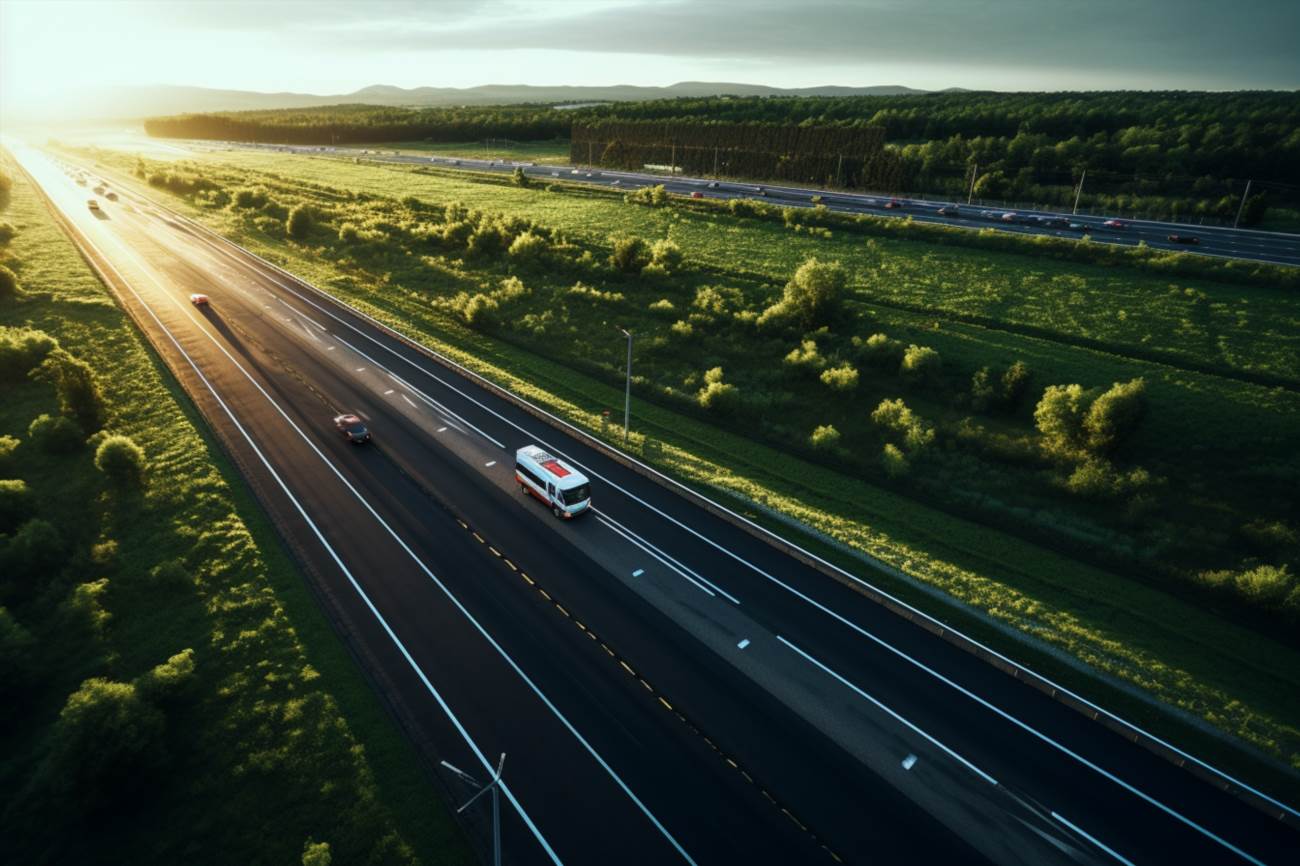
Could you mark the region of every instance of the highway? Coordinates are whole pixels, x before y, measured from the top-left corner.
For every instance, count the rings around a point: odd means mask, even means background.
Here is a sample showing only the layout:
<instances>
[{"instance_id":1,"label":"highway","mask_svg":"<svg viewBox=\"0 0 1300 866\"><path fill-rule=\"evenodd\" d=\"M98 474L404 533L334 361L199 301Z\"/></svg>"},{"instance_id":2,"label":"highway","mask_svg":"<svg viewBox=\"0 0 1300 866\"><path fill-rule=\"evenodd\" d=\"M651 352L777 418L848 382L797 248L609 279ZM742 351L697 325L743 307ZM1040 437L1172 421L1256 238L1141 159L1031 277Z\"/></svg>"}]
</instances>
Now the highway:
<instances>
[{"instance_id":1,"label":"highway","mask_svg":"<svg viewBox=\"0 0 1300 866\"><path fill-rule=\"evenodd\" d=\"M41 152L17 146L13 152L63 216L71 233L178 377L273 519L340 632L431 767L443 759L485 780L505 753L503 839L508 863L1264 863L1294 863L1300 811L1260 795L1240 797L1202 779L1241 789L1208 767L1192 773L985 662L839 580L621 460L340 303L165 209L123 178L107 179L121 197L92 213L66 169ZM520 493L513 475L513 450L538 442L592 477L594 514L564 523ZM376 437L368 447L347 444L329 421L340 410L362 414ZM449 773L440 774L450 804L472 793ZM206 292L210 307L191 306L190 293ZM481 814L468 827L479 838Z\"/></svg>"},{"instance_id":2,"label":"highway","mask_svg":"<svg viewBox=\"0 0 1300 866\"><path fill-rule=\"evenodd\" d=\"M1086 234L1093 242L1127 246L1144 245L1158 249L1300 267L1300 235L1247 229L1122 219L1122 229L1105 226L1109 217L1034 210L1015 210L1015 222L1003 219L1007 209L957 203L956 214L940 215L937 210L953 203L876 194L860 194L796 186L741 183L733 181L608 170L590 167L541 165L525 162L418 155L414 153L376 149L197 141L183 143L204 150L236 148L307 155L345 157L475 171L513 172L517 167L538 180L579 182L629 190L662 183L672 193L722 199L759 198L776 206L813 207L815 197L830 210L845 213L904 218L977 230L986 229L1077 240ZM1038 218L1077 224L1079 229L1039 224ZM1198 243L1191 245L1169 241L1171 235L1195 237Z\"/></svg>"}]
</instances>

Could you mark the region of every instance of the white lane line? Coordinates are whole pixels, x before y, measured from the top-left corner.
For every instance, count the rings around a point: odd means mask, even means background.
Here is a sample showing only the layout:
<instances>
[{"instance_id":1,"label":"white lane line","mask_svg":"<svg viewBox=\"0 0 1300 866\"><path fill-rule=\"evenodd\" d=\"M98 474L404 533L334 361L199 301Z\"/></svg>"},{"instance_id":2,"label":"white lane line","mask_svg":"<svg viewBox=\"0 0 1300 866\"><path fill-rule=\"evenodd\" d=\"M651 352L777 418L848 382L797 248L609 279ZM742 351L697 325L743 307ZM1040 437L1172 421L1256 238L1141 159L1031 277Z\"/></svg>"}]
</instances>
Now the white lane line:
<instances>
[{"instance_id":1,"label":"white lane line","mask_svg":"<svg viewBox=\"0 0 1300 866\"><path fill-rule=\"evenodd\" d=\"M328 347L327 346L327 351L333 351L336 347L332 345Z\"/></svg>"},{"instance_id":2,"label":"white lane line","mask_svg":"<svg viewBox=\"0 0 1300 866\"><path fill-rule=\"evenodd\" d=\"M413 393L423 402L443 415L450 416L474 431L503 450L505 450L505 445L482 429L467 420L404 379L390 371L385 369L385 373L396 382ZM372 361L365 353L345 341L341 341L355 352ZM450 425L463 430L459 423L443 418Z\"/></svg>"},{"instance_id":3,"label":"white lane line","mask_svg":"<svg viewBox=\"0 0 1300 866\"><path fill-rule=\"evenodd\" d=\"M118 269L83 232L82 239L99 253L100 260L118 276L120 284L130 291L190 366L286 496L375 617L483 767L489 774L495 772L495 767L482 752L460 720L424 672L316 524L225 401L177 339ZM552 862L562 866L561 860L522 805L507 782L501 780L499 786ZM143 274L162 289L158 280L127 252L127 258L132 259ZM217 343L206 330L199 328L212 342ZM119 249L125 251L114 238Z\"/></svg>"},{"instance_id":4,"label":"white lane line","mask_svg":"<svg viewBox=\"0 0 1300 866\"><path fill-rule=\"evenodd\" d=\"M497 461L493 460L486 463L485 464L485 468L489 468L495 465L496 465Z\"/></svg>"},{"instance_id":5,"label":"white lane line","mask_svg":"<svg viewBox=\"0 0 1300 866\"><path fill-rule=\"evenodd\" d=\"M1124 866L1136 866L1131 861L1118 853L1095 837L1080 828L1056 812L1052 810L1051 817L1066 827L1084 838L1113 858Z\"/></svg>"},{"instance_id":6,"label":"white lane line","mask_svg":"<svg viewBox=\"0 0 1300 866\"><path fill-rule=\"evenodd\" d=\"M413 408L417 408L417 404L413 401L404 393L400 395L405 402L406 402Z\"/></svg>"},{"instance_id":7,"label":"white lane line","mask_svg":"<svg viewBox=\"0 0 1300 866\"><path fill-rule=\"evenodd\" d=\"M195 325L234 365L276 410L287 423L404 551L474 627L538 698L573 736L664 837L685 861L695 866L695 862L676 839L578 730L449 589L321 451L283 409L220 342L198 321L194 314L168 295L173 304L188 316ZM120 251L166 294L162 285L118 239L111 238ZM485 762L485 769L494 773L493 766ZM546 846L554 861L560 862Z\"/></svg>"},{"instance_id":8,"label":"white lane line","mask_svg":"<svg viewBox=\"0 0 1300 866\"><path fill-rule=\"evenodd\" d=\"M320 338L304 325L301 322L300 324L304 333L313 341L320 342Z\"/></svg>"},{"instance_id":9,"label":"white lane line","mask_svg":"<svg viewBox=\"0 0 1300 866\"><path fill-rule=\"evenodd\" d=\"M744 650L752 643L748 638L740 640L737 644L738 649Z\"/></svg>"},{"instance_id":10,"label":"white lane line","mask_svg":"<svg viewBox=\"0 0 1300 866\"><path fill-rule=\"evenodd\" d=\"M685 579L698 589L711 597L716 597L716 593L703 584L695 580L688 574L678 569L651 549L623 531L612 523L606 520L602 514L595 513L596 518L612 531L621 536L634 545L645 551Z\"/></svg>"},{"instance_id":11,"label":"white lane line","mask_svg":"<svg viewBox=\"0 0 1300 866\"><path fill-rule=\"evenodd\" d=\"M603 512L592 508L598 518L605 522L648 552L688 579L706 585L717 594L722 596L738 606L742 603L739 600L715 584L647 540Z\"/></svg>"},{"instance_id":12,"label":"white lane line","mask_svg":"<svg viewBox=\"0 0 1300 866\"><path fill-rule=\"evenodd\" d=\"M399 352L281 280L275 274L275 266L255 254L223 238L224 246L207 239L208 244L243 267L271 280L303 301L440 384L582 469L591 477L597 478L680 528L856 630L867 633L856 625L768 574L742 557L569 456L413 359ZM1026 672L1087 707L1115 719L1130 730L1211 772L1220 778L1298 818L1300 810L1259 790L1130 722L1122 719L1067 688L1017 663L1008 657L956 630L853 573L811 552L708 497L701 497L711 505L764 536L778 540L825 567L829 568L915 615L958 635L991 656ZM313 290L381 331L403 341L413 342L392 328L325 291L313 286ZM667 486L700 496L684 484L622 451L622 457L659 479ZM519 396L514 396L558 427L580 436L587 435L572 423ZM452 359L422 344L417 344L422 351L439 358L470 381L480 377ZM233 247L262 266L257 268L228 250ZM1214 835L1198 827L1200 831L1213 839Z\"/></svg>"},{"instance_id":13,"label":"white lane line","mask_svg":"<svg viewBox=\"0 0 1300 866\"><path fill-rule=\"evenodd\" d=\"M962 756L887 706L883 703L780 635L776 639L792 650L801 657L880 709L963 765L972 772L994 786L998 785L998 781Z\"/></svg>"},{"instance_id":14,"label":"white lane line","mask_svg":"<svg viewBox=\"0 0 1300 866\"><path fill-rule=\"evenodd\" d=\"M386 395L390 395L394 393L394 389L388 389L383 393Z\"/></svg>"},{"instance_id":15,"label":"white lane line","mask_svg":"<svg viewBox=\"0 0 1300 866\"><path fill-rule=\"evenodd\" d=\"M914 766L918 759L916 755L910 754L905 757L901 763L902 768L909 771Z\"/></svg>"},{"instance_id":16,"label":"white lane line","mask_svg":"<svg viewBox=\"0 0 1300 866\"><path fill-rule=\"evenodd\" d=\"M358 373L363 372L364 372L366 368L364 367L359 367L354 370Z\"/></svg>"},{"instance_id":17,"label":"white lane line","mask_svg":"<svg viewBox=\"0 0 1300 866\"><path fill-rule=\"evenodd\" d=\"M632 577L639 577L644 573L644 569L639 568L632 572Z\"/></svg>"},{"instance_id":18,"label":"white lane line","mask_svg":"<svg viewBox=\"0 0 1300 866\"><path fill-rule=\"evenodd\" d=\"M445 432L448 428L444 426L439 428L436 432L440 433Z\"/></svg>"}]
</instances>

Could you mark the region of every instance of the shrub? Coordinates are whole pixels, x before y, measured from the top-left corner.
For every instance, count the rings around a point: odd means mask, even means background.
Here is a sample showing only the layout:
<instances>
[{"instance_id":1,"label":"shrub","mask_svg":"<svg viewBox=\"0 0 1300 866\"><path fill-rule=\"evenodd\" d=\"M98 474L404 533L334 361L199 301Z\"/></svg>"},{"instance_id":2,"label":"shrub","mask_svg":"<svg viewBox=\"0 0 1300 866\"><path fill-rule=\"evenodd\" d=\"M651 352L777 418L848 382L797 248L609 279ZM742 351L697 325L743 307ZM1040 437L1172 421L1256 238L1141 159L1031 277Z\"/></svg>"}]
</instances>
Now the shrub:
<instances>
[{"instance_id":1,"label":"shrub","mask_svg":"<svg viewBox=\"0 0 1300 866\"><path fill-rule=\"evenodd\" d=\"M73 421L63 416L52 417L47 414L41 414L30 423L28 431L30 440L38 447L50 454L69 454L78 450L84 445L84 434Z\"/></svg>"},{"instance_id":2,"label":"shrub","mask_svg":"<svg viewBox=\"0 0 1300 866\"><path fill-rule=\"evenodd\" d=\"M853 337L853 345L858 348L864 360L875 366L888 369L897 369L903 360L904 347L901 341L889 338L886 334L877 333L864 340L857 337Z\"/></svg>"},{"instance_id":3,"label":"shrub","mask_svg":"<svg viewBox=\"0 0 1300 866\"><path fill-rule=\"evenodd\" d=\"M92 677L69 697L49 735L46 755L38 771L40 786L62 796L75 798L82 807L91 807L128 792L146 778L141 771L157 759L164 727L163 715L141 696L134 685Z\"/></svg>"},{"instance_id":4,"label":"shrub","mask_svg":"<svg viewBox=\"0 0 1300 866\"><path fill-rule=\"evenodd\" d=\"M16 298L21 292L18 280L16 274L7 266L0 264L0 301L10 300Z\"/></svg>"},{"instance_id":5,"label":"shrub","mask_svg":"<svg viewBox=\"0 0 1300 866\"><path fill-rule=\"evenodd\" d=\"M256 209L265 206L268 200L265 190L255 188L243 187L233 190L231 205L236 208L249 209Z\"/></svg>"},{"instance_id":6,"label":"shrub","mask_svg":"<svg viewBox=\"0 0 1300 866\"><path fill-rule=\"evenodd\" d=\"M19 382L26 378L30 371L39 366L58 346L57 341L44 332L28 328L0 328L0 381L11 382Z\"/></svg>"},{"instance_id":7,"label":"shrub","mask_svg":"<svg viewBox=\"0 0 1300 866\"><path fill-rule=\"evenodd\" d=\"M163 703L180 698L193 685L195 667L194 652L192 648L188 648L172 656L167 661L156 666L136 681L136 686L142 696L155 703Z\"/></svg>"},{"instance_id":8,"label":"shrub","mask_svg":"<svg viewBox=\"0 0 1300 866\"><path fill-rule=\"evenodd\" d=\"M932 348L919 346L912 344L904 351L899 370L904 377L914 382L933 382L938 379L942 368L942 361L938 352Z\"/></svg>"},{"instance_id":9,"label":"shrub","mask_svg":"<svg viewBox=\"0 0 1300 866\"><path fill-rule=\"evenodd\" d=\"M14 700L32 681L35 665L35 641L29 631L18 622L5 607L0 606L0 696L8 700Z\"/></svg>"},{"instance_id":10,"label":"shrub","mask_svg":"<svg viewBox=\"0 0 1300 866\"><path fill-rule=\"evenodd\" d=\"M549 244L546 238L529 230L518 235L509 246L508 253L511 258L524 262L534 262L542 259L548 250Z\"/></svg>"},{"instance_id":11,"label":"shrub","mask_svg":"<svg viewBox=\"0 0 1300 866\"><path fill-rule=\"evenodd\" d=\"M192 581L191 575L180 560L172 559L155 565L149 572L149 578L153 583L166 587L175 587L188 586Z\"/></svg>"},{"instance_id":12,"label":"shrub","mask_svg":"<svg viewBox=\"0 0 1300 866\"><path fill-rule=\"evenodd\" d=\"M14 455L21 441L12 436L6 435L0 435L0 474L11 474L14 470L15 460Z\"/></svg>"},{"instance_id":13,"label":"shrub","mask_svg":"<svg viewBox=\"0 0 1300 866\"><path fill-rule=\"evenodd\" d=\"M816 341L812 339L805 339L784 357L784 363L791 366L817 370L825 366L826 360L820 355Z\"/></svg>"},{"instance_id":14,"label":"shrub","mask_svg":"<svg viewBox=\"0 0 1300 866\"><path fill-rule=\"evenodd\" d=\"M1093 401L1083 419L1082 430L1085 436L1085 446L1095 453L1106 453L1114 450L1137 426L1145 407L1145 379L1138 378L1125 383L1116 383Z\"/></svg>"},{"instance_id":15,"label":"shrub","mask_svg":"<svg viewBox=\"0 0 1300 866\"><path fill-rule=\"evenodd\" d=\"M1290 573L1287 566L1262 565L1236 575L1233 582L1236 592L1245 600L1266 609L1276 607L1288 596L1296 582L1295 576Z\"/></svg>"},{"instance_id":16,"label":"shrub","mask_svg":"<svg viewBox=\"0 0 1300 866\"><path fill-rule=\"evenodd\" d=\"M682 338L691 338L695 333L693 325L689 322L682 320L677 320L670 328L671 333Z\"/></svg>"},{"instance_id":17,"label":"shrub","mask_svg":"<svg viewBox=\"0 0 1300 866\"><path fill-rule=\"evenodd\" d=\"M902 477L910 471L910 464L901 449L891 443L886 443L883 448L881 457L882 467L888 477L895 478Z\"/></svg>"},{"instance_id":18,"label":"shrub","mask_svg":"<svg viewBox=\"0 0 1300 866\"><path fill-rule=\"evenodd\" d=\"M75 419L87 436L103 427L104 407L102 394L94 370L86 362L57 347L43 361L37 371L38 377L54 384L60 403L61 411Z\"/></svg>"},{"instance_id":19,"label":"shrub","mask_svg":"<svg viewBox=\"0 0 1300 866\"><path fill-rule=\"evenodd\" d=\"M1071 456L1081 449L1083 441L1083 422L1088 406L1088 396L1080 385L1073 384L1066 386L1049 386L1035 408L1034 417L1036 426L1042 437L1042 444L1045 451L1058 456Z\"/></svg>"},{"instance_id":20,"label":"shrub","mask_svg":"<svg viewBox=\"0 0 1300 866\"><path fill-rule=\"evenodd\" d=\"M332 866L332 856L329 844L325 842L315 842L309 839L305 844L302 856L302 866Z\"/></svg>"},{"instance_id":21,"label":"shrub","mask_svg":"<svg viewBox=\"0 0 1300 866\"><path fill-rule=\"evenodd\" d=\"M517 167L512 171L511 180L514 185L523 188L528 188L532 186L532 181L524 171L522 167Z\"/></svg>"},{"instance_id":22,"label":"shrub","mask_svg":"<svg viewBox=\"0 0 1300 866\"><path fill-rule=\"evenodd\" d=\"M0 244L7 244L16 234L16 229L12 224L6 221L0 221Z\"/></svg>"},{"instance_id":23,"label":"shrub","mask_svg":"<svg viewBox=\"0 0 1300 866\"><path fill-rule=\"evenodd\" d=\"M661 269L668 274L674 273L682 267L683 255L677 244L669 239L660 239L654 243L651 249L651 264Z\"/></svg>"},{"instance_id":24,"label":"shrub","mask_svg":"<svg viewBox=\"0 0 1300 866\"><path fill-rule=\"evenodd\" d=\"M841 435L837 429L832 425L819 425L812 433L809 438L810 444L815 448L821 450L829 450L839 443Z\"/></svg>"},{"instance_id":25,"label":"shrub","mask_svg":"<svg viewBox=\"0 0 1300 866\"><path fill-rule=\"evenodd\" d=\"M820 380L834 391L850 391L856 388L859 382L859 371L851 365L844 364L837 367L826 369L820 374Z\"/></svg>"},{"instance_id":26,"label":"shrub","mask_svg":"<svg viewBox=\"0 0 1300 866\"><path fill-rule=\"evenodd\" d=\"M22 522L31 517L35 509L35 499L26 482L20 479L0 479L0 534L7 533Z\"/></svg>"},{"instance_id":27,"label":"shrub","mask_svg":"<svg viewBox=\"0 0 1300 866\"><path fill-rule=\"evenodd\" d=\"M466 324L473 328L482 329L491 327L496 324L496 314L499 306L496 300L486 294L460 292L451 301L451 305Z\"/></svg>"},{"instance_id":28,"label":"shrub","mask_svg":"<svg viewBox=\"0 0 1300 866\"><path fill-rule=\"evenodd\" d=\"M66 560L67 553L62 536L52 523L35 517L23 523L9 538L0 551L0 572L5 574L7 581L29 584L52 576Z\"/></svg>"},{"instance_id":29,"label":"shrub","mask_svg":"<svg viewBox=\"0 0 1300 866\"><path fill-rule=\"evenodd\" d=\"M652 312L657 313L662 313L668 315L675 313L676 307L669 299L661 299L648 305L648 309Z\"/></svg>"},{"instance_id":30,"label":"shrub","mask_svg":"<svg viewBox=\"0 0 1300 866\"><path fill-rule=\"evenodd\" d=\"M903 399L883 400L872 413L871 421L888 433L899 439L909 453L916 454L923 450L933 442L936 435L934 429L904 403Z\"/></svg>"},{"instance_id":31,"label":"shrub","mask_svg":"<svg viewBox=\"0 0 1300 866\"><path fill-rule=\"evenodd\" d=\"M734 407L738 400L739 394L735 386L723 381L723 370L720 366L709 369L704 375L705 385L697 393L696 402L702 407L708 409L722 409Z\"/></svg>"},{"instance_id":32,"label":"shrub","mask_svg":"<svg viewBox=\"0 0 1300 866\"><path fill-rule=\"evenodd\" d=\"M106 476L111 484L121 489L138 488L142 485L146 462L143 450L129 437L121 435L109 435L101 441L96 451L94 459L95 466Z\"/></svg>"},{"instance_id":33,"label":"shrub","mask_svg":"<svg viewBox=\"0 0 1300 866\"><path fill-rule=\"evenodd\" d=\"M485 257L497 256L506 251L509 245L508 233L502 225L494 221L484 221L471 233L466 243L466 251L470 256Z\"/></svg>"},{"instance_id":34,"label":"shrub","mask_svg":"<svg viewBox=\"0 0 1300 866\"><path fill-rule=\"evenodd\" d=\"M1017 360L1010 365L1004 373L1001 379L1001 396L1004 407L1008 409L1013 409L1017 406L1029 384L1030 376L1029 368L1021 361Z\"/></svg>"},{"instance_id":35,"label":"shrub","mask_svg":"<svg viewBox=\"0 0 1300 866\"><path fill-rule=\"evenodd\" d=\"M610 264L619 271L633 274L640 273L645 266L650 263L651 257L650 249L643 239L633 236L625 236L612 239L613 250L609 258Z\"/></svg>"},{"instance_id":36,"label":"shrub","mask_svg":"<svg viewBox=\"0 0 1300 866\"><path fill-rule=\"evenodd\" d=\"M755 217L760 218L768 216L770 212L769 207L763 203L752 199L730 199L727 204L727 208L732 215L740 217Z\"/></svg>"},{"instance_id":37,"label":"shrub","mask_svg":"<svg viewBox=\"0 0 1300 866\"><path fill-rule=\"evenodd\" d=\"M291 210L286 221L286 230L289 236L298 239L302 239L308 236L314 224L313 215L306 205L298 205Z\"/></svg>"},{"instance_id":38,"label":"shrub","mask_svg":"<svg viewBox=\"0 0 1300 866\"><path fill-rule=\"evenodd\" d=\"M344 222L340 227L338 236L340 242L347 244L357 243L359 237L357 226L350 222Z\"/></svg>"},{"instance_id":39,"label":"shrub","mask_svg":"<svg viewBox=\"0 0 1300 866\"><path fill-rule=\"evenodd\" d=\"M647 186L627 193L624 197L624 202L647 205L656 207L665 204L669 198L664 185Z\"/></svg>"},{"instance_id":40,"label":"shrub","mask_svg":"<svg viewBox=\"0 0 1300 866\"><path fill-rule=\"evenodd\" d=\"M821 262L815 258L808 258L796 271L785 287L782 299L764 311L759 320L760 324L770 321L788 318L806 331L835 323L842 312L847 276L839 262Z\"/></svg>"}]
</instances>

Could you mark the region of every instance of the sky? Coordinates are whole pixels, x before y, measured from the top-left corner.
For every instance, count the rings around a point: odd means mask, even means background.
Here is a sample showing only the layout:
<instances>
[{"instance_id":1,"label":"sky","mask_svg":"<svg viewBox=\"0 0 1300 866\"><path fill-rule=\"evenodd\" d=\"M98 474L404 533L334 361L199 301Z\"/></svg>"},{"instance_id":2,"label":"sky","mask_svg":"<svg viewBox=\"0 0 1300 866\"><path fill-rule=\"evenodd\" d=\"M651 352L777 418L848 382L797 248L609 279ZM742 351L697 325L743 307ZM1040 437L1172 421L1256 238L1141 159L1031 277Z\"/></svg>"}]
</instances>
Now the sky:
<instances>
[{"instance_id":1,"label":"sky","mask_svg":"<svg viewBox=\"0 0 1300 866\"><path fill-rule=\"evenodd\" d=\"M457 0L344 2L299 0L127 2L123 0L0 0L0 110L55 103L72 89L109 85L181 84L228 89L344 94L372 84L463 87L483 84L666 85L681 81L723 81L794 87L833 84L855 86L898 84L924 89L1060 90L1117 89L1300 89L1300 2L1293 0L820 0Z\"/></svg>"}]
</instances>

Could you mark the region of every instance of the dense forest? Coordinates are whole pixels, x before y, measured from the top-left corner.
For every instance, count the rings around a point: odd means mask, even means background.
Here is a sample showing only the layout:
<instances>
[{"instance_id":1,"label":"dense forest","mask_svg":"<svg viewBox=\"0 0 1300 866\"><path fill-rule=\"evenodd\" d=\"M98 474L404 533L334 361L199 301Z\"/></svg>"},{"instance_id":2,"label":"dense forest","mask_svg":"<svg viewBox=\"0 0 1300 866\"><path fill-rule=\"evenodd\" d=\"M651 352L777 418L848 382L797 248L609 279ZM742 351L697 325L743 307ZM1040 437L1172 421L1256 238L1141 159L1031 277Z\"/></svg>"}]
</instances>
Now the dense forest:
<instances>
[{"instance_id":1,"label":"dense forest","mask_svg":"<svg viewBox=\"0 0 1300 866\"><path fill-rule=\"evenodd\" d=\"M1081 183L1080 207L1107 212L1193 220L1232 221L1246 198L1242 221L1257 224L1270 212L1300 211L1300 92L1097 92L1093 93L940 93L910 96L812 97L712 97L612 103L564 111L541 105L408 109L355 105L316 109L179 116L146 120L146 130L154 136L315 144L405 141L463 142L493 137L529 141L571 137L575 161L630 169L633 163L675 165L699 174L794 180L887 192L1064 206L1073 204ZM883 131L886 148L878 151L861 146L867 129Z\"/></svg>"},{"instance_id":2,"label":"dense forest","mask_svg":"<svg viewBox=\"0 0 1300 866\"><path fill-rule=\"evenodd\" d=\"M256 111L206 114L189 114L145 120L146 133L158 137L303 144L346 144L400 141L466 142L484 138L505 138L524 142L568 137L571 116L544 106L534 106L413 109L360 105L341 105L317 109Z\"/></svg>"}]
</instances>

